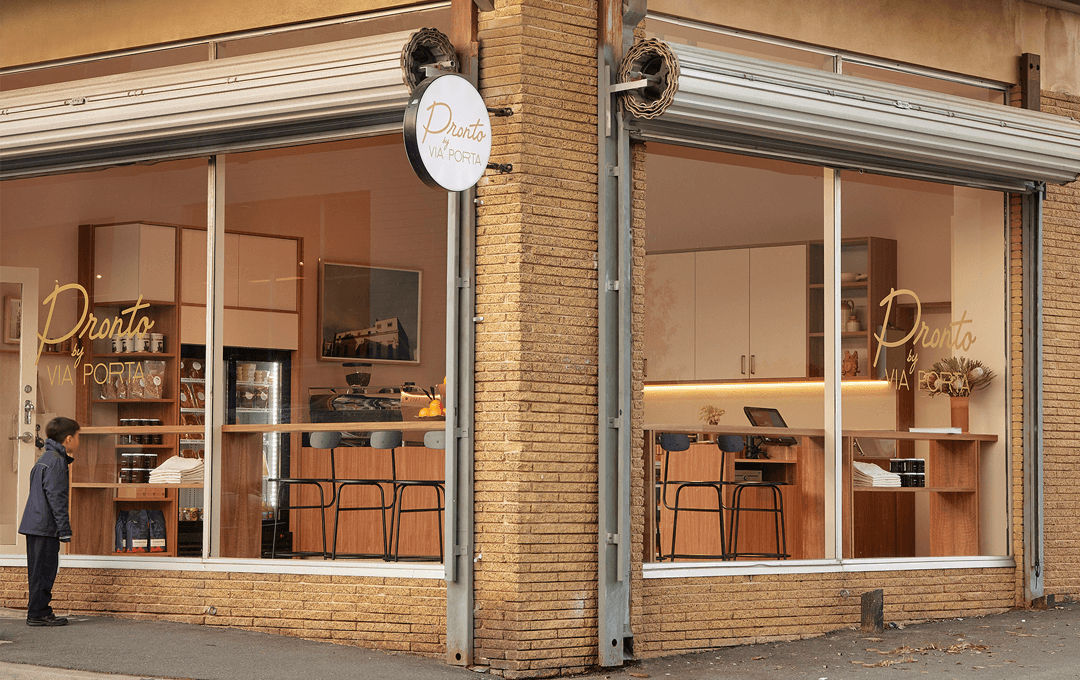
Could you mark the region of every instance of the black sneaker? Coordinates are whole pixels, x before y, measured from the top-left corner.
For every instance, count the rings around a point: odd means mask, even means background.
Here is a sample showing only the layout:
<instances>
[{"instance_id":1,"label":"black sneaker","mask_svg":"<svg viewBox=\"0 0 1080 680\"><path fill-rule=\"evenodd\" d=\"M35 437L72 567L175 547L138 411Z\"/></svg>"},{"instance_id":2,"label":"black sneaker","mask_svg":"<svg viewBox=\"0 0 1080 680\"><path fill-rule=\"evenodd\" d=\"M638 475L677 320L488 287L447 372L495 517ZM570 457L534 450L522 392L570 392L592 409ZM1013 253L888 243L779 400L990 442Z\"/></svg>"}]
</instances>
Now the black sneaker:
<instances>
[{"instance_id":1,"label":"black sneaker","mask_svg":"<svg viewBox=\"0 0 1080 680\"><path fill-rule=\"evenodd\" d=\"M67 618L57 617L51 613L45 617L27 617L27 626L63 626L68 625L69 622Z\"/></svg>"}]
</instances>

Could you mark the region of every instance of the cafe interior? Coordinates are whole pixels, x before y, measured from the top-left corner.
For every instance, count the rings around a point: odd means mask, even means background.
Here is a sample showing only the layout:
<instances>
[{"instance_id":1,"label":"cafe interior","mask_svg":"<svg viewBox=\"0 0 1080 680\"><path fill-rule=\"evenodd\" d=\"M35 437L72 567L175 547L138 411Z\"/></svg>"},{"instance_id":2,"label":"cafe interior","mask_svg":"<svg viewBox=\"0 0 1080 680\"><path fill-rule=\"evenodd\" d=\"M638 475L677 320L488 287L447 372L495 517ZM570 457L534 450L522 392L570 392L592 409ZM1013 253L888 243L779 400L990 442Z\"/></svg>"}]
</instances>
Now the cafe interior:
<instances>
[{"instance_id":1,"label":"cafe interior","mask_svg":"<svg viewBox=\"0 0 1080 680\"><path fill-rule=\"evenodd\" d=\"M644 435L646 494L645 562L710 562L734 567L745 562L1008 555L1007 412L1007 202L999 192L725 153L721 151L652 143L648 144L645 237ZM830 218L838 214L839 242L835 251Z\"/></svg>"}]
</instances>

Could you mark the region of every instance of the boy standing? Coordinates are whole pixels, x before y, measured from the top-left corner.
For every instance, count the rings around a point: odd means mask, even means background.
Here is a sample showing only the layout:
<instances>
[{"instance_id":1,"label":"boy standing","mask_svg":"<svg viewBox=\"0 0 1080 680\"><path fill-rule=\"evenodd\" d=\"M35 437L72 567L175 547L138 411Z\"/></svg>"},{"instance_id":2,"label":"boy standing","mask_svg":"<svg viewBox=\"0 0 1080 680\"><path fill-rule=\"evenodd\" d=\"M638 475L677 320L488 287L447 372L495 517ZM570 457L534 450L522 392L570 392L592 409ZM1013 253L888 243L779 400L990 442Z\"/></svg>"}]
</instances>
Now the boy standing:
<instances>
[{"instance_id":1,"label":"boy standing","mask_svg":"<svg viewBox=\"0 0 1080 680\"><path fill-rule=\"evenodd\" d=\"M74 459L70 456L79 448L79 424L70 418L58 417L47 423L45 450L31 470L28 498L19 529L26 537L29 594L27 624L31 626L62 626L68 624L68 619L55 616L51 607L52 589L58 569L59 542L70 542L72 535L68 514L69 466Z\"/></svg>"}]
</instances>

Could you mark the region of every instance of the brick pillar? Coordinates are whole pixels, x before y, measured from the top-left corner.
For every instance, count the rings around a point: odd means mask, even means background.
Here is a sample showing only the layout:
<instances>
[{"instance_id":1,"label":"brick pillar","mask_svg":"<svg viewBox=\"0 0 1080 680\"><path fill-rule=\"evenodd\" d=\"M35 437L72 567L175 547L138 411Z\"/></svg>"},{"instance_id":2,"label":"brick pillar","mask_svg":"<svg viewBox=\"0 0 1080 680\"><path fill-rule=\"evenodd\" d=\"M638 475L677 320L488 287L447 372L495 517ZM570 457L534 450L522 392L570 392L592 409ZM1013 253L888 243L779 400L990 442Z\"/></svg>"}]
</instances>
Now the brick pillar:
<instances>
[{"instance_id":1,"label":"brick pillar","mask_svg":"<svg viewBox=\"0 0 1080 680\"><path fill-rule=\"evenodd\" d=\"M1080 514L1080 495L1075 481L1080 477L1080 433L1076 430L1080 417L1080 399L1077 394L1077 366L1080 361L1080 298L1077 292L1078 264L1080 260L1080 181L1063 186L1049 185L1043 207L1044 269L1043 277L1044 341L1044 593L1080 595L1080 563L1077 559L1077 518ZM1042 112L1080 119L1080 95L1042 90Z\"/></svg>"},{"instance_id":2,"label":"brick pillar","mask_svg":"<svg viewBox=\"0 0 1080 680\"><path fill-rule=\"evenodd\" d=\"M505 678L534 677L581 671L597 662L597 290L596 3L585 0L496 0L496 10L479 15L480 89L490 106L512 107L513 117L493 119L493 161L513 164L512 174L488 174L479 186L476 278L477 298L476 388L475 479L476 562L475 567L475 660Z\"/></svg>"}]
</instances>

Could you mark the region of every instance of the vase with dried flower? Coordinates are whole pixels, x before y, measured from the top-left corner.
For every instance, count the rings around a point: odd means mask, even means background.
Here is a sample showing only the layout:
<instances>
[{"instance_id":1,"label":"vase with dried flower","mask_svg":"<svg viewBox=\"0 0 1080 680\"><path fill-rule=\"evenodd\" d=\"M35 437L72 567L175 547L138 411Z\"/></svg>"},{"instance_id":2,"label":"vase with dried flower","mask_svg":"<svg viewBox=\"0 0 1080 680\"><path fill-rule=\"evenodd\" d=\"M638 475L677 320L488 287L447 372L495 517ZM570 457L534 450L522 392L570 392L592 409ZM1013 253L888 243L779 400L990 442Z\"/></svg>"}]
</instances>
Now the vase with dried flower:
<instances>
[{"instance_id":1,"label":"vase with dried flower","mask_svg":"<svg viewBox=\"0 0 1080 680\"><path fill-rule=\"evenodd\" d=\"M921 375L920 388L928 393L931 397L942 394L950 397L951 426L960 428L963 433L968 431L969 399L971 392L987 388L996 375L980 361L963 357L947 357L934 363L930 370Z\"/></svg>"},{"instance_id":2,"label":"vase with dried flower","mask_svg":"<svg viewBox=\"0 0 1080 680\"><path fill-rule=\"evenodd\" d=\"M710 405L701 406L700 413L700 419L704 421L709 425L715 426L719 424L720 417L724 415L725 411L724 409Z\"/></svg>"}]
</instances>

